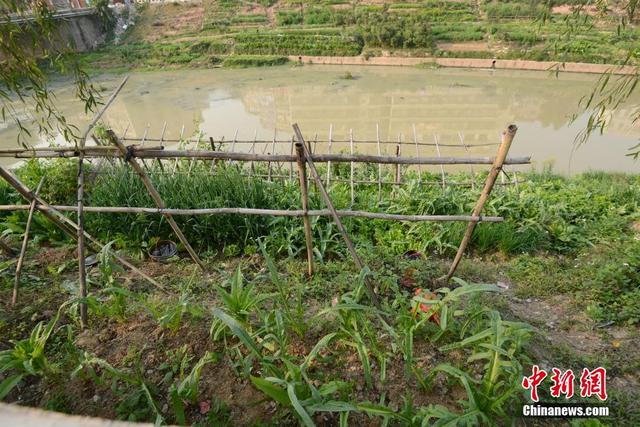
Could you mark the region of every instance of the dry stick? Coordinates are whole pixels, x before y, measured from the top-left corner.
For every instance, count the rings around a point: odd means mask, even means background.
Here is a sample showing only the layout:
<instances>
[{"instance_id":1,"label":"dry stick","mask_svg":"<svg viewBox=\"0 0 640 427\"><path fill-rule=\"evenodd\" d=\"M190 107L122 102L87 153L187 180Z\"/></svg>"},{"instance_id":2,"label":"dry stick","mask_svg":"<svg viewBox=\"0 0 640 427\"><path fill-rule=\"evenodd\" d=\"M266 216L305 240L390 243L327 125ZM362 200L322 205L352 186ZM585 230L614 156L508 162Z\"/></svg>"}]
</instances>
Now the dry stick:
<instances>
[{"instance_id":1,"label":"dry stick","mask_svg":"<svg viewBox=\"0 0 640 427\"><path fill-rule=\"evenodd\" d=\"M94 117L87 127L79 142L78 168L77 175L77 204L78 208L77 215L77 238L78 254L79 282L80 294L81 298L86 298L87 294L86 277L85 248L84 223L84 215L83 211L84 205L84 150L86 143L88 137L98 121L113 102L116 97L128 80L128 76L125 76L119 85L115 90L107 101ZM83 329L87 326L87 306L84 302L79 305L80 311L80 322Z\"/></svg>"},{"instance_id":2,"label":"dry stick","mask_svg":"<svg viewBox=\"0 0 640 427\"><path fill-rule=\"evenodd\" d=\"M510 125L502 136L502 142L500 146L495 160L488 176L481 194L473 211L472 216L480 216L483 208L491 192L497 177L502 168L507 155L517 130L517 125ZM455 272L475 229L477 222L471 221L468 225L461 243L448 273L445 277L445 282L449 281Z\"/></svg>"},{"instance_id":3,"label":"dry stick","mask_svg":"<svg viewBox=\"0 0 640 427\"><path fill-rule=\"evenodd\" d=\"M354 181L354 163L350 161L350 189L351 201L351 205L353 205L355 200ZM353 132L351 128L350 131L350 152L353 157L354 154Z\"/></svg>"},{"instance_id":4,"label":"dry stick","mask_svg":"<svg viewBox=\"0 0 640 427\"><path fill-rule=\"evenodd\" d=\"M417 135L415 124L412 125L414 141L416 156L418 159L420 157L418 144ZM418 167L418 185L421 186L422 180L421 182L422 174L422 167L420 164Z\"/></svg>"},{"instance_id":5,"label":"dry stick","mask_svg":"<svg viewBox=\"0 0 640 427\"><path fill-rule=\"evenodd\" d=\"M11 172L0 166L0 176L6 180L22 197L30 203L35 200L37 202L36 209L41 212L44 216L60 228L64 232L72 238L77 240L77 236L78 225L64 215L57 209L46 202L38 196L36 196L16 177ZM114 258L125 267L128 268L148 281L155 286L164 291L166 289L153 279L121 257L115 253L113 253ZM85 231L83 236L93 245L96 252L103 250L105 246ZM68 206L68 211L77 211L78 206ZM92 211L92 207L86 207L87 211Z\"/></svg>"},{"instance_id":6,"label":"dry stick","mask_svg":"<svg viewBox=\"0 0 640 427\"><path fill-rule=\"evenodd\" d=\"M293 128L298 142L295 146L300 146L304 151L305 159L309 166L312 175L329 211L330 211L333 218L358 269L362 270L365 266L360 259L346 230L343 225L327 192L322 183L322 181L313 161L312 157L307 148L298 125L294 123ZM379 307L379 301L372 285L367 276L365 276L365 287L371 299L375 306Z\"/></svg>"},{"instance_id":7,"label":"dry stick","mask_svg":"<svg viewBox=\"0 0 640 427\"><path fill-rule=\"evenodd\" d=\"M165 208L165 205L160 195L155 188L147 175L134 158L128 158L127 161L142 180L148 192L158 207L159 208ZM170 214L165 213L163 215L195 263L203 270L205 269L203 264L193 249L177 224ZM112 132L110 134L110 139L119 149L124 157L127 153L127 148L118 140L116 135Z\"/></svg>"},{"instance_id":8,"label":"dry stick","mask_svg":"<svg viewBox=\"0 0 640 427\"><path fill-rule=\"evenodd\" d=\"M306 213L302 210L278 210L251 208L239 208L235 207L215 208L163 208L140 207L86 206L83 211L96 213L151 214L168 214L182 216L215 215L251 215L297 217L307 216L331 216L331 212L327 209L315 210L310 210ZM447 215L417 215L391 214L375 212L344 210L337 210L337 216L414 222L431 221L437 222L450 221L456 221L467 222L471 221L484 222L502 222L504 218L495 216ZM40 206L36 208L41 211L53 210L63 212L77 212L77 206L57 205L49 205L45 207ZM0 211L28 211L31 205L0 205Z\"/></svg>"},{"instance_id":9,"label":"dry stick","mask_svg":"<svg viewBox=\"0 0 640 427\"><path fill-rule=\"evenodd\" d=\"M466 152L469 152L469 148L467 144L465 143L464 139L464 135L460 132L458 132L459 141L460 141ZM475 173L473 165L470 166L471 176L471 186L474 191L475 189Z\"/></svg>"},{"instance_id":10,"label":"dry stick","mask_svg":"<svg viewBox=\"0 0 640 427\"><path fill-rule=\"evenodd\" d=\"M313 238L310 219L308 214L309 206L309 200L307 178L306 167L304 159L304 150L300 144L296 144L296 151L298 159L297 164L298 165L299 179L301 191L302 207L305 214L303 217L305 238L306 242L307 256L308 276L310 277L314 274L313 257L313 244L312 240Z\"/></svg>"},{"instance_id":11,"label":"dry stick","mask_svg":"<svg viewBox=\"0 0 640 427\"><path fill-rule=\"evenodd\" d=\"M382 164L378 164L378 202L380 202L382 194ZM381 147L380 142L379 125L380 124L376 123L376 131L377 149L377 153L380 158L381 156Z\"/></svg>"},{"instance_id":12,"label":"dry stick","mask_svg":"<svg viewBox=\"0 0 640 427\"><path fill-rule=\"evenodd\" d=\"M24 233L22 244L19 257L16 265L15 278L14 286L12 296L12 300L11 304L15 305L17 302L18 289L25 255L28 243L29 234L33 217L34 212L36 207L36 200L34 199L31 203L29 207L29 211ZM37 186L34 194L37 195L41 188L44 181L44 177L42 177Z\"/></svg>"},{"instance_id":13,"label":"dry stick","mask_svg":"<svg viewBox=\"0 0 640 427\"><path fill-rule=\"evenodd\" d=\"M328 153L328 154L332 154L333 125L331 122L329 129ZM330 190L331 168L331 163L330 160L327 164L326 186L327 189Z\"/></svg>"},{"instance_id":14,"label":"dry stick","mask_svg":"<svg viewBox=\"0 0 640 427\"><path fill-rule=\"evenodd\" d=\"M443 190L444 190L446 186L446 182L444 166L442 164L440 165L442 180L442 186ZM437 154L438 158L441 158L441 154L439 146L438 136L434 134L434 141L436 145Z\"/></svg>"}]
</instances>

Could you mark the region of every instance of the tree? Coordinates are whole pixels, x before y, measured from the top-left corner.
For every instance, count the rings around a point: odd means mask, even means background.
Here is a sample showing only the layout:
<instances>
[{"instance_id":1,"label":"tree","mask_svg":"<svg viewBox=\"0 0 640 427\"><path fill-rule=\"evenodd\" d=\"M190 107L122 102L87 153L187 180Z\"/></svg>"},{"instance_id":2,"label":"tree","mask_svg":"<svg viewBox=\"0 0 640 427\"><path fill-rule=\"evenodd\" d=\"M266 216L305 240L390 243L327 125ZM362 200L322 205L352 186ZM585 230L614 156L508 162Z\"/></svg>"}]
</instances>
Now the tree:
<instances>
[{"instance_id":1,"label":"tree","mask_svg":"<svg viewBox=\"0 0 640 427\"><path fill-rule=\"evenodd\" d=\"M93 109L97 104L97 92L82 68L71 42L63 38L60 31L59 24L48 4L43 0L28 2L17 0L0 0L0 113L3 121L13 121L19 128L18 142L26 147L26 137L31 135L23 117L15 107L16 103L25 105L36 124L38 133L50 137L60 132L67 141L76 141L78 137L77 128L68 122L56 105L55 98L49 87L50 78L53 73L71 76L75 86L77 98L82 102L87 112Z\"/></svg>"}]
</instances>

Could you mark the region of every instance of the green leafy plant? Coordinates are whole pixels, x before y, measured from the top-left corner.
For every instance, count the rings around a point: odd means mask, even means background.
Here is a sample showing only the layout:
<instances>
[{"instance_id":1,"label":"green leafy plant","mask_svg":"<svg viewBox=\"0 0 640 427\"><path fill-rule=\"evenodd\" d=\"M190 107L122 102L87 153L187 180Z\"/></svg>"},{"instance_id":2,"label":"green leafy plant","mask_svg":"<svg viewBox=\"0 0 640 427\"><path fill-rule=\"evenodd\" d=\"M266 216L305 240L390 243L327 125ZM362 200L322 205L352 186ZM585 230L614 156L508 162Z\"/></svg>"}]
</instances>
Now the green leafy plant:
<instances>
[{"instance_id":1,"label":"green leafy plant","mask_svg":"<svg viewBox=\"0 0 640 427\"><path fill-rule=\"evenodd\" d=\"M39 322L31 332L28 338L21 340L12 342L14 347L0 352L0 374L8 372L7 376L0 384L0 400L4 398L22 379L28 376L36 376L43 377L54 372L56 368L49 361L45 352L47 343L54 331L56 325L60 317L62 306L48 323Z\"/></svg>"}]
</instances>

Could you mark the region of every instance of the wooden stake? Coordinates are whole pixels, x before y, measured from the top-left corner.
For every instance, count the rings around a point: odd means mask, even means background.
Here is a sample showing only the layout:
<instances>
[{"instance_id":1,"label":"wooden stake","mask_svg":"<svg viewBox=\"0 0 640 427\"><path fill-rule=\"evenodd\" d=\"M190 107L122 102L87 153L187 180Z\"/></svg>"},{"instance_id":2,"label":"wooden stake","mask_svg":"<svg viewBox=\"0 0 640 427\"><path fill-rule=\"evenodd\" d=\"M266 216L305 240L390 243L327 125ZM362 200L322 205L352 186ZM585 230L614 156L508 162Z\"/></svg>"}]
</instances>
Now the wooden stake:
<instances>
[{"instance_id":1,"label":"wooden stake","mask_svg":"<svg viewBox=\"0 0 640 427\"><path fill-rule=\"evenodd\" d=\"M304 155L304 150L300 144L296 144L296 152L298 159L297 163L298 167L300 185L301 191L302 207L305 214L303 217L307 254L308 276L310 277L314 274L313 257L313 243L312 241L313 237L310 219L308 214L309 208L309 202L307 178L305 158Z\"/></svg>"},{"instance_id":2,"label":"wooden stake","mask_svg":"<svg viewBox=\"0 0 640 427\"><path fill-rule=\"evenodd\" d=\"M36 209L68 235L75 240L77 240L77 235L78 225L59 211L39 197L35 195L16 177L8 170L0 166L0 177L4 178L22 197L30 203L35 200L37 202ZM114 253L113 255L116 260L125 267L131 270L160 289L166 291L164 287L140 270L118 255ZM84 236L94 247L97 252L103 250L105 246L85 231ZM78 207L74 206L70 211L77 211Z\"/></svg>"},{"instance_id":3,"label":"wooden stake","mask_svg":"<svg viewBox=\"0 0 640 427\"><path fill-rule=\"evenodd\" d=\"M380 202L382 194L382 164L378 164L378 202ZM380 158L381 156L381 145L380 140L379 125L380 124L376 123L376 133L377 149L377 153Z\"/></svg>"},{"instance_id":4,"label":"wooden stake","mask_svg":"<svg viewBox=\"0 0 640 427\"><path fill-rule=\"evenodd\" d=\"M418 144L417 135L415 124L412 125L413 131L414 142L416 154L416 158L420 157ZM421 185L422 171L422 166L418 164L418 182L419 186Z\"/></svg>"},{"instance_id":5,"label":"wooden stake","mask_svg":"<svg viewBox=\"0 0 640 427\"><path fill-rule=\"evenodd\" d=\"M18 260L16 265L15 278L11 304L14 305L17 303L17 297L23 264L28 244L29 234L34 213L36 206L36 201L34 198L29 207L29 211L26 224L21 248ZM37 186L34 194L37 195L42 187L44 180L43 176Z\"/></svg>"},{"instance_id":6,"label":"wooden stake","mask_svg":"<svg viewBox=\"0 0 640 427\"><path fill-rule=\"evenodd\" d=\"M502 134L502 141L492 167L486 180L484 187L471 216L480 216L483 208L489 196L496 181L498 175L502 169L505 160L513 140L517 131L517 126L511 124L506 131ZM448 273L445 277L445 282L449 281L455 272L470 241L474 230L478 221L470 221L464 235L453 262Z\"/></svg>"},{"instance_id":7,"label":"wooden stake","mask_svg":"<svg viewBox=\"0 0 640 427\"><path fill-rule=\"evenodd\" d=\"M354 162L350 162L350 189L351 201L351 205L353 205L355 200L354 181ZM353 132L351 128L350 131L350 152L353 157L354 154Z\"/></svg>"},{"instance_id":8,"label":"wooden stake","mask_svg":"<svg viewBox=\"0 0 640 427\"><path fill-rule=\"evenodd\" d=\"M163 127L161 132L160 141L160 145L163 146L164 138L165 133L167 125L167 124L166 120L163 124ZM164 168L161 159L157 158L159 159L156 159L158 164L161 171L164 172Z\"/></svg>"},{"instance_id":9,"label":"wooden stake","mask_svg":"<svg viewBox=\"0 0 640 427\"><path fill-rule=\"evenodd\" d=\"M274 129L274 132L272 145L272 149L270 154L275 154L276 148L275 143L276 145L277 133L277 129ZM272 177L272 164L270 160L268 163L268 179L270 183L272 180L271 175Z\"/></svg>"},{"instance_id":10,"label":"wooden stake","mask_svg":"<svg viewBox=\"0 0 640 427\"><path fill-rule=\"evenodd\" d=\"M395 167L395 181L398 186L401 182L401 175L400 164L396 164ZM396 157L399 158L400 156L401 149L400 142L400 136L398 136L398 143L396 146Z\"/></svg>"},{"instance_id":11,"label":"wooden stake","mask_svg":"<svg viewBox=\"0 0 640 427\"><path fill-rule=\"evenodd\" d=\"M328 154L332 154L333 124L330 124L329 131L328 150ZM326 185L327 190L330 190L331 170L331 164L330 160L327 164L327 168Z\"/></svg>"},{"instance_id":12,"label":"wooden stake","mask_svg":"<svg viewBox=\"0 0 640 427\"><path fill-rule=\"evenodd\" d=\"M444 190L446 186L446 182L444 166L442 164L440 165L442 181L442 186L443 190ZM437 154L438 158L441 158L441 154L439 144L438 136L434 134L434 141L436 146Z\"/></svg>"},{"instance_id":13,"label":"wooden stake","mask_svg":"<svg viewBox=\"0 0 640 427\"><path fill-rule=\"evenodd\" d=\"M78 208L77 217L77 239L80 297L85 299L87 295L86 276L85 249L84 222L84 215L83 211L84 203L84 151L87 139L89 135L99 120L115 99L128 80L128 76L125 76L108 100L94 117L87 127L79 142L78 168L77 175L77 204ZM85 328L87 324L87 306L84 302L79 305L80 311L80 319L81 327Z\"/></svg>"},{"instance_id":14,"label":"wooden stake","mask_svg":"<svg viewBox=\"0 0 640 427\"><path fill-rule=\"evenodd\" d=\"M182 124L180 133L179 138L179 147L177 148L183 148L181 147L184 134L185 126L186 125ZM178 166L180 159L181 158L177 157L176 156L172 173L174 176L178 168Z\"/></svg>"},{"instance_id":15,"label":"wooden stake","mask_svg":"<svg viewBox=\"0 0 640 427\"><path fill-rule=\"evenodd\" d=\"M462 145L467 153L469 152L469 148L467 144L465 142L463 133L459 132L458 133L459 140ZM475 190L475 173L473 165L470 165L471 177L471 184L472 190Z\"/></svg>"},{"instance_id":16,"label":"wooden stake","mask_svg":"<svg viewBox=\"0 0 640 427\"><path fill-rule=\"evenodd\" d=\"M134 158L128 158L127 160L134 170L141 178L147 190L154 201L159 208L164 209L165 205L160 195L155 188L147 175ZM173 218L170 214L165 213L164 216L179 239L195 263L204 271L204 265L195 252L179 227ZM127 156L127 148L121 143L113 132L109 131L108 130L110 139L118 148L121 152L123 156Z\"/></svg>"},{"instance_id":17,"label":"wooden stake","mask_svg":"<svg viewBox=\"0 0 640 427\"><path fill-rule=\"evenodd\" d=\"M311 154L307 148L300 130L297 124L293 124L293 128L298 142L296 146L300 145L304 151L305 159L309 166L311 173L322 196L337 226L358 269L361 270L365 268L365 266L360 259L350 238L340 219L332 202L327 192L322 183L322 181L313 161ZM372 284L366 275L365 277L365 286L370 298L375 306L379 307L379 301Z\"/></svg>"}]
</instances>

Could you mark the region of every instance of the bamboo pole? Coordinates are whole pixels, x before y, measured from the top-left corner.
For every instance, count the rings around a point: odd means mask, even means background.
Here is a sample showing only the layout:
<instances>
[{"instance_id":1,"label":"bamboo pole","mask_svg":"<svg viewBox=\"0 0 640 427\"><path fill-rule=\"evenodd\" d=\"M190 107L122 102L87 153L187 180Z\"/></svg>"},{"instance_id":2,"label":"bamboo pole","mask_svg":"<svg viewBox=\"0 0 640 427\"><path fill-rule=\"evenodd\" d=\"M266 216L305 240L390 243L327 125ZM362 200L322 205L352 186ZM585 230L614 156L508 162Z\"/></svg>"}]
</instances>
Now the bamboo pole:
<instances>
[{"instance_id":1,"label":"bamboo pole","mask_svg":"<svg viewBox=\"0 0 640 427\"><path fill-rule=\"evenodd\" d=\"M299 179L301 191L302 206L304 213L303 217L305 238L306 242L308 275L309 277L313 276L314 271L313 258L313 243L312 241L313 237L310 219L308 214L309 208L309 200L306 167L303 148L298 143L296 146L296 151L298 159L298 165Z\"/></svg>"},{"instance_id":2,"label":"bamboo pole","mask_svg":"<svg viewBox=\"0 0 640 427\"><path fill-rule=\"evenodd\" d=\"M275 154L276 150L276 145L277 133L277 129L274 129L274 133L272 145L272 149L270 154ZM272 177L272 163L270 160L268 163L268 181L271 182L272 180L271 175Z\"/></svg>"},{"instance_id":3,"label":"bamboo pole","mask_svg":"<svg viewBox=\"0 0 640 427\"><path fill-rule=\"evenodd\" d=\"M160 195L147 175L133 157L126 160L140 177L148 192L158 207L159 208L165 208L165 205ZM205 269L203 264L196 253L193 249L177 224L171 215L172 214L163 214L163 215L195 263L203 270ZM114 133L109 131L109 135L111 140L120 150L123 156L126 156L127 150L125 146L119 141Z\"/></svg>"},{"instance_id":4,"label":"bamboo pole","mask_svg":"<svg viewBox=\"0 0 640 427\"><path fill-rule=\"evenodd\" d=\"M78 208L77 215L77 239L78 261L80 298L86 298L87 294L85 252L84 220L83 206L84 208L84 150L87 138L99 120L115 99L128 80L128 76L125 76L119 85L114 91L108 100L93 118L87 127L79 142L79 148L77 178L77 204ZM84 302L79 305L80 311L80 319L81 327L85 328L87 324L87 306Z\"/></svg>"},{"instance_id":5,"label":"bamboo pole","mask_svg":"<svg viewBox=\"0 0 640 427\"><path fill-rule=\"evenodd\" d=\"M167 125L167 123L168 122L164 121L163 126L161 133L160 140L160 145L162 146L164 141L163 141ZM161 160L160 159L156 159L159 166L160 170L164 172L164 168ZM214 151L216 150L211 149Z\"/></svg>"},{"instance_id":6,"label":"bamboo pole","mask_svg":"<svg viewBox=\"0 0 640 427\"><path fill-rule=\"evenodd\" d=\"M86 206L83 211L93 213L150 214L169 214L177 216L222 215L234 214L239 215L253 215L299 217L306 215L304 210L278 210L254 208L238 208L234 207L216 208L163 208L165 209L146 207L108 207ZM448 215L416 215L392 214L375 212L344 210L336 210L339 217L353 217L414 222L427 221L458 221L467 222L471 221L482 222L503 222L503 217L492 216ZM49 205L44 207L38 205L37 210L44 211L53 210L63 212L77 212L77 206L57 205ZM31 205L0 205L0 211L28 211ZM311 210L307 211L307 216L331 216L331 212L326 209L323 210Z\"/></svg>"},{"instance_id":7,"label":"bamboo pole","mask_svg":"<svg viewBox=\"0 0 640 427\"><path fill-rule=\"evenodd\" d=\"M464 140L464 136L463 133L459 132L458 133L459 140L466 152L469 152L469 149L467 145ZM471 176L471 184L472 189L475 189L476 182L475 181L475 171L473 165L470 166Z\"/></svg>"},{"instance_id":8,"label":"bamboo pole","mask_svg":"<svg viewBox=\"0 0 640 427\"><path fill-rule=\"evenodd\" d=\"M11 304L14 305L17 303L17 298L23 264L28 244L29 234L34 213L36 206L36 201L34 198L29 207L29 211L26 224L21 248L18 260L16 266L14 287L13 288L12 299ZM38 195L44 182L44 177L42 177L37 186L34 194Z\"/></svg>"},{"instance_id":9,"label":"bamboo pole","mask_svg":"<svg viewBox=\"0 0 640 427\"><path fill-rule=\"evenodd\" d=\"M370 163L412 165L492 165L494 157L423 157L419 158L411 157L382 156L358 154L351 155L347 154L317 154L312 156L314 162L323 163L330 161L336 163ZM134 148L133 156L142 159L168 158L232 160L245 162L256 161L288 162L292 163L296 161L295 155L285 155L279 154L275 155L203 150L167 150L160 147L147 147L143 148ZM57 149L52 148L45 152L41 152L35 156L17 155L10 156L17 158L67 158L78 157L80 150L72 148ZM84 151L87 158L116 157L122 157L121 153L116 149L104 147L86 147ZM504 165L513 165L530 164L530 156L506 158Z\"/></svg>"},{"instance_id":10,"label":"bamboo pole","mask_svg":"<svg viewBox=\"0 0 640 427\"><path fill-rule=\"evenodd\" d=\"M178 142L178 144L182 145L183 136L184 136L185 125L183 124L182 124ZM175 157L174 166L172 171L174 175L175 174L178 168L179 163L180 159L179 157Z\"/></svg>"},{"instance_id":11,"label":"bamboo pole","mask_svg":"<svg viewBox=\"0 0 640 427\"><path fill-rule=\"evenodd\" d=\"M350 163L350 187L351 205L353 205L355 200L354 181L354 163L352 160ZM350 151L352 157L354 154L353 131L354 130L350 129Z\"/></svg>"},{"instance_id":12,"label":"bamboo pole","mask_svg":"<svg viewBox=\"0 0 640 427\"><path fill-rule=\"evenodd\" d=\"M504 162L517 131L517 126L511 124L502 135L502 142L500 146L496 157L485 183L484 187L471 216L480 216L483 208L491 192L497 177L502 169ZM470 241L477 222L471 220L468 225L453 262L445 278L445 282L449 281L455 272L460 262L466 248Z\"/></svg>"},{"instance_id":13,"label":"bamboo pole","mask_svg":"<svg viewBox=\"0 0 640 427\"><path fill-rule=\"evenodd\" d=\"M329 129L328 151L328 154L332 154L333 125L331 122ZM327 164L326 189L330 190L331 170L331 162L330 160Z\"/></svg>"},{"instance_id":14,"label":"bamboo pole","mask_svg":"<svg viewBox=\"0 0 640 427\"><path fill-rule=\"evenodd\" d=\"M294 140L293 135L290 140L290 154L292 158L294 154ZM292 181L293 179L293 163L291 162L289 162L289 181Z\"/></svg>"},{"instance_id":15,"label":"bamboo pole","mask_svg":"<svg viewBox=\"0 0 640 427\"><path fill-rule=\"evenodd\" d=\"M420 156L418 142L416 128L415 124L412 125L414 143L415 147L416 154L416 158L419 158ZM418 167L418 185L421 186L422 180L422 167L420 164Z\"/></svg>"},{"instance_id":16,"label":"bamboo pole","mask_svg":"<svg viewBox=\"0 0 640 427\"><path fill-rule=\"evenodd\" d=\"M210 145L212 151L216 151L215 141L214 141L213 137L209 137ZM216 160L212 160L211 163L209 171L210 175L211 174L213 173L215 164L216 164ZM222 143L223 141L220 142L220 147L222 147Z\"/></svg>"},{"instance_id":17,"label":"bamboo pole","mask_svg":"<svg viewBox=\"0 0 640 427\"><path fill-rule=\"evenodd\" d=\"M395 181L398 186L401 182L401 177L400 164L396 162L395 167ZM396 158L400 157L401 148L400 143L400 136L398 136L398 143L396 146Z\"/></svg>"},{"instance_id":18,"label":"bamboo pole","mask_svg":"<svg viewBox=\"0 0 640 427\"><path fill-rule=\"evenodd\" d=\"M442 186L443 190L445 189L446 185L446 180L444 167L441 163L440 165L442 181ZM434 141L436 145L437 154L438 158L441 158L440 146L439 145L438 136L434 134Z\"/></svg>"},{"instance_id":19,"label":"bamboo pole","mask_svg":"<svg viewBox=\"0 0 640 427\"><path fill-rule=\"evenodd\" d=\"M473 144L473 147L483 147L494 146L498 147L501 143L480 143L478 144ZM370 140L358 140L357 144L377 144L377 140L372 139ZM463 148L458 144L439 143L440 147ZM268 145L272 143L272 139L262 139L264 140L256 139L255 144L266 144ZM238 140L236 144L254 144L253 140ZM380 140L381 144L386 145L396 145L398 141L384 141ZM435 143L418 142L418 146L428 146L435 147ZM348 139L343 140L334 138L333 143L349 143ZM127 137L127 138L120 137L121 141L136 141L139 139ZM180 141L179 139L167 139L163 140L167 143L176 143ZM160 138L153 138L149 137L146 141L150 142L154 141L158 142ZM278 140L277 143L290 143L290 138L285 140ZM328 143L328 140L318 139L317 143ZM38 147L34 147L35 150L38 150Z\"/></svg>"},{"instance_id":20,"label":"bamboo pole","mask_svg":"<svg viewBox=\"0 0 640 427\"><path fill-rule=\"evenodd\" d=\"M68 235L75 240L77 240L77 235L78 225L64 215L54 207L50 205L41 198L35 195L16 177L8 170L0 166L0 176L8 182L24 199L30 203L34 200L37 202L36 209ZM164 291L166 291L164 287L140 270L118 255L114 253L114 257L120 264L136 273L155 286ZM84 236L94 247L98 252L104 249L105 246L85 231ZM68 206L68 211L77 211L78 206ZM87 206L87 211L92 210ZM28 208L30 205L23 205Z\"/></svg>"},{"instance_id":21,"label":"bamboo pole","mask_svg":"<svg viewBox=\"0 0 640 427\"><path fill-rule=\"evenodd\" d=\"M382 165L378 163L378 202L380 202L382 194ZM380 124L376 123L376 130L377 150L377 154L380 158L381 156L381 147L380 140L379 125Z\"/></svg>"},{"instance_id":22,"label":"bamboo pole","mask_svg":"<svg viewBox=\"0 0 640 427\"><path fill-rule=\"evenodd\" d=\"M148 132L150 128L150 123L148 123L143 134L143 136L139 145L143 148L147 137L148 136ZM142 159L142 163L145 169L149 170L149 166L147 164L144 159Z\"/></svg>"},{"instance_id":23,"label":"bamboo pole","mask_svg":"<svg viewBox=\"0 0 640 427\"><path fill-rule=\"evenodd\" d=\"M311 173L332 216L358 269L362 270L365 266L360 259L350 238L339 217L327 192L322 183L322 181L313 161L312 157L307 148L302 134L298 125L294 123L293 127L297 140L296 146L300 146L304 151L306 161L309 165ZM379 301L373 286L365 275L365 287L374 305L379 306Z\"/></svg>"},{"instance_id":24,"label":"bamboo pole","mask_svg":"<svg viewBox=\"0 0 640 427\"><path fill-rule=\"evenodd\" d=\"M257 129L255 129L254 132L254 142L251 147L250 152L253 154L255 154L255 146L256 146L255 142L257 138ZM255 172L255 168L253 159L250 163L250 178Z\"/></svg>"}]
</instances>

